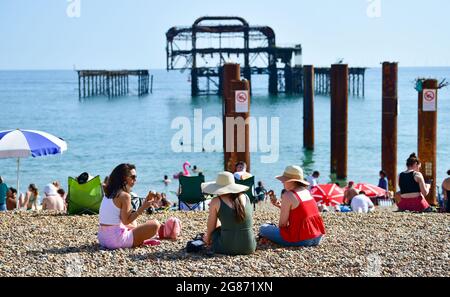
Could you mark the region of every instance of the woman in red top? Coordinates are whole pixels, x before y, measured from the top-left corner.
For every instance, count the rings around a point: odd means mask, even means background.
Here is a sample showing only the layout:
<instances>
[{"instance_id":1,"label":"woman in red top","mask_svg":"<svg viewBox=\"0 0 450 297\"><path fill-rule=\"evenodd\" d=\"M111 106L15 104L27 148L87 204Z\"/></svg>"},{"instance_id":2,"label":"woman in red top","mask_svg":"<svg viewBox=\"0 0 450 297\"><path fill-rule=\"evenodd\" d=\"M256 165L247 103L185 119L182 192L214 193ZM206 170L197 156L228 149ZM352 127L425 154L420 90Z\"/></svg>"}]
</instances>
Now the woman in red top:
<instances>
[{"instance_id":1,"label":"woman in red top","mask_svg":"<svg viewBox=\"0 0 450 297\"><path fill-rule=\"evenodd\" d=\"M271 197L272 204L281 210L279 222L279 227L273 225L265 224L260 227L260 236L268 239L282 246L315 246L319 245L325 232L323 221L319 213L316 202L307 189L309 183L304 180L303 171L299 166L288 166L282 176L275 177L282 182L285 190L282 196L281 202Z\"/></svg>"}]
</instances>

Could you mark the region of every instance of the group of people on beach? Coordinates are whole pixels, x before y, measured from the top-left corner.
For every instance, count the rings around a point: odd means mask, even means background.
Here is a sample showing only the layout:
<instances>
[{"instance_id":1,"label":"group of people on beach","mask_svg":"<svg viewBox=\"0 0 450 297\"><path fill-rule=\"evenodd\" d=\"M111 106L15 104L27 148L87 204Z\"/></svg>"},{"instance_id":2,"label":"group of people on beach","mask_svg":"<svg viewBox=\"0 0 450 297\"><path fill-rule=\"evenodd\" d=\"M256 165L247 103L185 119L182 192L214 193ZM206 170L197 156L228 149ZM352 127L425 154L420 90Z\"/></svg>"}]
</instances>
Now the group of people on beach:
<instances>
[{"instance_id":1,"label":"group of people on beach","mask_svg":"<svg viewBox=\"0 0 450 297\"><path fill-rule=\"evenodd\" d=\"M248 196L244 194L249 188L234 182L237 177L247 176L243 168L236 174L225 172L219 173L215 181L202 183L202 192L216 197L210 201L206 232L203 237L203 242L218 253L233 255L252 254L256 248L256 239L253 233L253 208ZM129 164L121 164L114 169L109 178L105 188L105 196L100 206L98 239L101 245L111 249L137 247L152 239L156 238L161 225L157 220L151 220L139 226L135 224L137 218L145 212L157 198L157 193L150 192L141 206L134 212L131 207L131 192L137 180L136 166ZM272 194L272 204L281 210L278 225L266 224L260 227L259 236L284 246L315 246L319 244L325 233L325 227L315 202L307 188L310 184L303 178L303 170L298 166L288 166L282 175L275 177L284 184L285 191L280 201Z\"/></svg>"},{"instance_id":2,"label":"group of people on beach","mask_svg":"<svg viewBox=\"0 0 450 297\"><path fill-rule=\"evenodd\" d=\"M231 255L244 255L253 253L256 249L256 238L253 232L253 209L251 201L245 193L249 188L236 183L236 179L248 178L251 174L246 172L245 163L240 162L235 173L227 172L219 173L215 181L202 183L202 192L214 196L209 205L209 212L205 232L202 239L204 243L217 253ZM259 238L283 246L298 247L305 246L310 247L319 245L326 232L324 224L317 204L308 189L314 187L320 174L315 171L310 178L304 178L302 167L291 165L286 168L282 175L275 177L284 185L280 200L272 191L264 191L269 197L271 204L280 210L278 224L264 224L259 227ZM137 247L150 240L155 240L160 233L161 223L156 220L151 220L141 225L136 225L136 219L158 199L158 193L150 192L141 206L134 212L131 207L132 189L137 180L136 166L129 164L121 164L113 170L105 187L105 196L100 207L98 239L101 245L111 249ZM400 199L398 203L399 211L428 211L430 206L425 199L431 187L426 183L420 171L421 162L414 153L406 161L407 169L399 175ZM346 203L363 212L368 212L375 206L364 198L364 194L353 190L350 184L346 192ZM444 181L445 198L448 199L450 192L450 177ZM380 171L380 179L385 180L386 174ZM257 186L263 187L262 183Z\"/></svg>"},{"instance_id":3,"label":"group of people on beach","mask_svg":"<svg viewBox=\"0 0 450 297\"><path fill-rule=\"evenodd\" d=\"M55 181L46 185L43 191L43 197L41 197L38 187L34 184L29 185L26 192L18 194L17 189L7 186L0 175L0 211L12 211L17 209L32 210L54 210L62 212L66 211L67 207L65 190L61 186L59 182Z\"/></svg>"}]
</instances>

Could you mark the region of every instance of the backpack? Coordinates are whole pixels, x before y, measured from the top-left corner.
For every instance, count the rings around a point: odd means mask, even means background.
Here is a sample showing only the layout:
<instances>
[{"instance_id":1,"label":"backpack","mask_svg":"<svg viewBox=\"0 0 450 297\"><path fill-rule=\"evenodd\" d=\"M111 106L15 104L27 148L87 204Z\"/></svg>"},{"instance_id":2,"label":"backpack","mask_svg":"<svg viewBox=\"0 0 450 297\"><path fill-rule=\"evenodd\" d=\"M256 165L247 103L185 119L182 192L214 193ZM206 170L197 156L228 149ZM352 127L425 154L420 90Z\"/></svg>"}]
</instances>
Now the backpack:
<instances>
[{"instance_id":1,"label":"backpack","mask_svg":"<svg viewBox=\"0 0 450 297\"><path fill-rule=\"evenodd\" d=\"M180 235L181 231L181 222L178 218L174 217L170 217L165 223L161 225L159 230L158 233L160 239L167 239L176 240L179 235Z\"/></svg>"}]
</instances>

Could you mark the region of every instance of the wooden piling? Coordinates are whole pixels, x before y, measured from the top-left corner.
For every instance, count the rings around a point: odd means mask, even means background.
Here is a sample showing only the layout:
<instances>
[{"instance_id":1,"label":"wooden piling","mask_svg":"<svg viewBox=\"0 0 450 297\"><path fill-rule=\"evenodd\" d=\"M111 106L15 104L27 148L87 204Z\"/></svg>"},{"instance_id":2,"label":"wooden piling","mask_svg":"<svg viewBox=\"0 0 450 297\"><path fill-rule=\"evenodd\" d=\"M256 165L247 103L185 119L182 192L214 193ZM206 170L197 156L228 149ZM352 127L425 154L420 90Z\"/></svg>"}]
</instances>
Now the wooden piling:
<instances>
[{"instance_id":1,"label":"wooden piling","mask_svg":"<svg viewBox=\"0 0 450 297\"><path fill-rule=\"evenodd\" d=\"M437 162L437 98L438 80L431 79L423 81L422 86L423 90L419 92L418 107L418 156L422 163L421 171L427 183L431 184L430 192L426 199L430 205L437 206L436 188Z\"/></svg>"},{"instance_id":2,"label":"wooden piling","mask_svg":"<svg viewBox=\"0 0 450 297\"><path fill-rule=\"evenodd\" d=\"M305 65L303 69L304 87L303 96L304 94L303 109L303 138L304 148L311 150L315 149L314 148L314 87L314 67L311 65Z\"/></svg>"},{"instance_id":3,"label":"wooden piling","mask_svg":"<svg viewBox=\"0 0 450 297\"><path fill-rule=\"evenodd\" d=\"M331 147L331 173L336 175L337 179L346 179L347 175L347 147L348 115L348 65L342 64L336 64L331 66Z\"/></svg>"},{"instance_id":4,"label":"wooden piling","mask_svg":"<svg viewBox=\"0 0 450 297\"><path fill-rule=\"evenodd\" d=\"M382 154L381 167L387 174L389 185L389 190L395 193L397 189L397 142L398 96L398 63L394 63L384 62L382 68Z\"/></svg>"}]
</instances>

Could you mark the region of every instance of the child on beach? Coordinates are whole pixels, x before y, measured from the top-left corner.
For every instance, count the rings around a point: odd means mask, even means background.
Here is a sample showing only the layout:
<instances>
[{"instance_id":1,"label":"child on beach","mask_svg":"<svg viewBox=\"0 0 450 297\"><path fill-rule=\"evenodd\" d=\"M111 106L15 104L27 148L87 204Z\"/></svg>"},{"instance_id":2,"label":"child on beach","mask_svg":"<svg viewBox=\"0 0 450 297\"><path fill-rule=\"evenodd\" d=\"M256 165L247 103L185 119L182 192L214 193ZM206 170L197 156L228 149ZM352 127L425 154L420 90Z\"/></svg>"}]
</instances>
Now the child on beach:
<instances>
[{"instance_id":1,"label":"child on beach","mask_svg":"<svg viewBox=\"0 0 450 297\"><path fill-rule=\"evenodd\" d=\"M100 206L98 240L101 245L109 249L115 249L137 247L141 245L146 241L152 239L158 232L160 225L159 221L153 220L149 221L132 229L125 227L136 221L139 216L143 214L145 210L151 207L156 197L156 193L150 192L140 207L133 213L131 206L131 197L130 193L136 182L137 178L136 166L130 164L120 164L111 173L105 189L105 195Z\"/></svg>"},{"instance_id":2,"label":"child on beach","mask_svg":"<svg viewBox=\"0 0 450 297\"><path fill-rule=\"evenodd\" d=\"M285 191L280 202L272 197L271 201L273 205L280 209L279 227L269 224L265 224L260 227L260 237L265 238L282 246L293 246L297 247L304 246L316 246L320 244L322 238L325 233L325 227L314 199L308 190L309 183L304 180L302 167L296 166L288 166L282 175L275 177L283 183Z\"/></svg>"}]
</instances>

